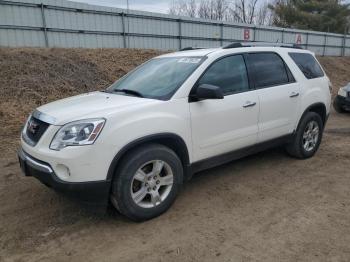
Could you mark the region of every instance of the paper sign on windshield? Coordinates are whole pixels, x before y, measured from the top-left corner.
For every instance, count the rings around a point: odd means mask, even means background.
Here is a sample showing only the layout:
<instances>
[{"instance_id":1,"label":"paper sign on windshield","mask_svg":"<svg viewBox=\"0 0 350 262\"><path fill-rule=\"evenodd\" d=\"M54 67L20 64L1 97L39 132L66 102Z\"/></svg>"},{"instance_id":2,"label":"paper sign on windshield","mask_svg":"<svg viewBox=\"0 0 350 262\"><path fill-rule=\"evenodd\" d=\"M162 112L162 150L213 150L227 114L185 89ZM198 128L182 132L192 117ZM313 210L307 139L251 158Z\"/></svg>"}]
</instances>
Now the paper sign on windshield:
<instances>
[{"instance_id":1,"label":"paper sign on windshield","mask_svg":"<svg viewBox=\"0 0 350 262\"><path fill-rule=\"evenodd\" d=\"M178 60L178 63L187 63L196 64L200 62L201 60L201 58L182 58Z\"/></svg>"}]
</instances>

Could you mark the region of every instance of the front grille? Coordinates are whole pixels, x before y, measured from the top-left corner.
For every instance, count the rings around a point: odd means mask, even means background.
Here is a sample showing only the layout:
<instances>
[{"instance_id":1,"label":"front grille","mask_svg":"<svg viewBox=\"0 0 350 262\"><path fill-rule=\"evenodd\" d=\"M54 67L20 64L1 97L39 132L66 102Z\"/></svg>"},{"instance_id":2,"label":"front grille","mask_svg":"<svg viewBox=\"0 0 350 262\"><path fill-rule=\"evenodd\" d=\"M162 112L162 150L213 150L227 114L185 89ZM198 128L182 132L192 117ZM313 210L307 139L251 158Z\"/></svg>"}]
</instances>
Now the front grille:
<instances>
[{"instance_id":1,"label":"front grille","mask_svg":"<svg viewBox=\"0 0 350 262\"><path fill-rule=\"evenodd\" d=\"M49 124L38 119L32 116L31 116L27 124L24 137L26 141L27 142L32 145L36 145L49 126L51 124ZM28 140L29 138L29 142Z\"/></svg>"}]
</instances>

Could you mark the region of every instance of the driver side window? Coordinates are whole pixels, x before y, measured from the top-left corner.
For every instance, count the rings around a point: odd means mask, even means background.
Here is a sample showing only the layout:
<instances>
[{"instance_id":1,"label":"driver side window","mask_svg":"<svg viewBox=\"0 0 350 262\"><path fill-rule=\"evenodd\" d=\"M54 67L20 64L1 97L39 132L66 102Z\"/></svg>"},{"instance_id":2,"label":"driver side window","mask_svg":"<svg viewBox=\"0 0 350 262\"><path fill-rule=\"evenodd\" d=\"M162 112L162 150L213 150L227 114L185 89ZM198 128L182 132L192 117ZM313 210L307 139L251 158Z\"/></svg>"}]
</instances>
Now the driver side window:
<instances>
[{"instance_id":1,"label":"driver side window","mask_svg":"<svg viewBox=\"0 0 350 262\"><path fill-rule=\"evenodd\" d=\"M249 91L249 85L247 72L245 63L244 59L242 55L233 55L221 59L213 63L209 68L204 74L199 81L199 85L204 84L208 84L217 86L221 88L224 94L224 95L228 95L242 92Z\"/></svg>"}]
</instances>

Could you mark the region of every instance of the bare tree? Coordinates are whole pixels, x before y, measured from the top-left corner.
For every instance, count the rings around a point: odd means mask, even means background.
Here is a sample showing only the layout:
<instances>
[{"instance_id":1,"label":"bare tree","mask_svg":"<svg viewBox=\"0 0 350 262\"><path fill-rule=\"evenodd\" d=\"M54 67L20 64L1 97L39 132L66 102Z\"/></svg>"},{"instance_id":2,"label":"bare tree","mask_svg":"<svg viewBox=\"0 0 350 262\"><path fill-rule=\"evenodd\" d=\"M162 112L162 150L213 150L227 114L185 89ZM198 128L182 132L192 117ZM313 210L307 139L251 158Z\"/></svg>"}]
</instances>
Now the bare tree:
<instances>
[{"instance_id":1,"label":"bare tree","mask_svg":"<svg viewBox=\"0 0 350 262\"><path fill-rule=\"evenodd\" d=\"M213 10L214 10L215 15L215 19L218 20L224 20L225 16L226 11L227 13L228 4L227 0L214 0L216 1L212 1L214 6Z\"/></svg>"},{"instance_id":2,"label":"bare tree","mask_svg":"<svg viewBox=\"0 0 350 262\"><path fill-rule=\"evenodd\" d=\"M211 19L212 14L211 13L210 1L208 0L201 0L201 1L198 8L198 15L200 18L207 19Z\"/></svg>"},{"instance_id":3,"label":"bare tree","mask_svg":"<svg viewBox=\"0 0 350 262\"><path fill-rule=\"evenodd\" d=\"M273 15L270 8L269 7L270 3L266 2L259 7L256 14L256 18L254 24L261 25L272 25L273 19Z\"/></svg>"},{"instance_id":4,"label":"bare tree","mask_svg":"<svg viewBox=\"0 0 350 262\"><path fill-rule=\"evenodd\" d=\"M187 6L187 13L188 13L190 17L196 17L197 13L197 5L195 0L190 0Z\"/></svg>"},{"instance_id":5,"label":"bare tree","mask_svg":"<svg viewBox=\"0 0 350 262\"><path fill-rule=\"evenodd\" d=\"M170 6L169 10L169 14L183 16L196 17L197 15L197 5L195 0L191 0L187 1L183 0L173 0Z\"/></svg>"},{"instance_id":6,"label":"bare tree","mask_svg":"<svg viewBox=\"0 0 350 262\"><path fill-rule=\"evenodd\" d=\"M256 24L260 25L271 24L272 16L268 1L261 5L258 0L196 0L177 0L173 0L169 12L170 14L194 17L200 17L198 18L226 21L230 21L251 24ZM273 0L277 2L282 0Z\"/></svg>"},{"instance_id":7,"label":"bare tree","mask_svg":"<svg viewBox=\"0 0 350 262\"><path fill-rule=\"evenodd\" d=\"M223 20L225 20L227 16L228 1L226 0L201 0L201 1L198 6L198 17L206 19Z\"/></svg>"},{"instance_id":8,"label":"bare tree","mask_svg":"<svg viewBox=\"0 0 350 262\"><path fill-rule=\"evenodd\" d=\"M250 24L254 23L254 21L256 14L257 4L258 0L236 0L232 5L229 10L232 17L234 21L238 21L238 22Z\"/></svg>"}]
</instances>

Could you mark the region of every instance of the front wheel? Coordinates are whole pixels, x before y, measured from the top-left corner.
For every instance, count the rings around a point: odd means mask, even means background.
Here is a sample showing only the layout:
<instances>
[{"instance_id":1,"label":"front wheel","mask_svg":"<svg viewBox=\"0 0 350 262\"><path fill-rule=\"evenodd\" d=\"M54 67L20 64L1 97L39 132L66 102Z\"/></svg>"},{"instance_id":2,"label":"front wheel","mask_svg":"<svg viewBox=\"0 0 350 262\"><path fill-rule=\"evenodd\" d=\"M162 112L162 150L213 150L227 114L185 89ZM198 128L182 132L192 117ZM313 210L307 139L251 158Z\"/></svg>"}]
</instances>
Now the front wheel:
<instances>
[{"instance_id":1,"label":"front wheel","mask_svg":"<svg viewBox=\"0 0 350 262\"><path fill-rule=\"evenodd\" d=\"M318 149L322 139L323 129L323 123L321 118L319 114L312 112L307 112L303 117L300 122L295 134L293 141L287 145L286 149L289 155L301 159L305 159L311 157L315 154Z\"/></svg>"},{"instance_id":2,"label":"front wheel","mask_svg":"<svg viewBox=\"0 0 350 262\"><path fill-rule=\"evenodd\" d=\"M183 180L183 169L181 161L175 153L170 149L162 145L153 144L140 147L129 152L122 160L113 180L111 198L112 204L124 215L135 221L142 221L156 217L163 213L171 206L175 199Z\"/></svg>"}]
</instances>

